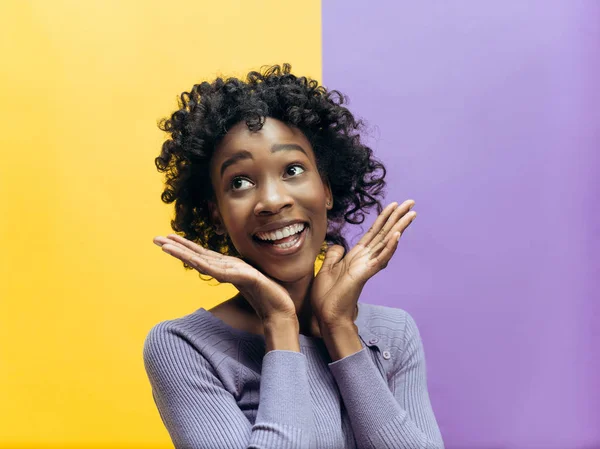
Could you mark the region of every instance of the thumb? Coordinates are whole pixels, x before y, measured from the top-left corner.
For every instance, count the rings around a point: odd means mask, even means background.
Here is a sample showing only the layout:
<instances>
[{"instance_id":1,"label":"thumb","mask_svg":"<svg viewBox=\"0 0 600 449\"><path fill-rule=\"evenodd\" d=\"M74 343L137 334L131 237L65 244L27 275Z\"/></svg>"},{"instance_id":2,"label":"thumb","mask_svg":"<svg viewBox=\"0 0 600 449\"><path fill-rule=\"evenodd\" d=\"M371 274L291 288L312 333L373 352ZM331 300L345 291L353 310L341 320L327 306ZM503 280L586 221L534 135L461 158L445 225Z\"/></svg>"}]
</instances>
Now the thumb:
<instances>
[{"instance_id":1,"label":"thumb","mask_svg":"<svg viewBox=\"0 0 600 449\"><path fill-rule=\"evenodd\" d=\"M330 269L334 265L340 261L344 255L345 251L342 245L333 245L328 248L327 252L326 252L322 268L326 269Z\"/></svg>"}]
</instances>

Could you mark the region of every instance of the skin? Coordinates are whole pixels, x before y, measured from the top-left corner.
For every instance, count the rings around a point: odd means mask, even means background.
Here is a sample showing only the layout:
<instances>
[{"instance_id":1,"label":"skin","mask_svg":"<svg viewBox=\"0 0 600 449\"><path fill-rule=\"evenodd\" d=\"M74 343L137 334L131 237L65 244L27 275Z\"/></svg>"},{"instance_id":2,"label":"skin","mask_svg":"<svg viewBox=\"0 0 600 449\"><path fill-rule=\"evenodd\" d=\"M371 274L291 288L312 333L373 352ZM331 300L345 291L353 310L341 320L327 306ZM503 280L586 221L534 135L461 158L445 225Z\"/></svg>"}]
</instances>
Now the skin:
<instances>
[{"instance_id":1,"label":"skin","mask_svg":"<svg viewBox=\"0 0 600 449\"><path fill-rule=\"evenodd\" d=\"M289 127L279 120L267 118L263 127L259 132L251 132L243 122L233 127L221 142L211 162L211 178L216 199L211 208L214 222L225 229L243 259L274 279L288 290L295 304L300 306L313 279L314 262L324 240L327 227L327 203L332 201L331 191L318 172L316 159L311 145L300 130ZM271 223L283 220L301 220L309 224L303 252L290 257L277 257L266 252L251 237L258 230ZM243 150L249 151L252 158L241 159L221 170L224 163L239 154ZM230 185L236 182L235 189Z\"/></svg>"},{"instance_id":2,"label":"skin","mask_svg":"<svg viewBox=\"0 0 600 449\"><path fill-rule=\"evenodd\" d=\"M416 216L413 200L388 205L356 246L345 255L342 246L330 246L319 274L314 276L314 263L324 240L327 228L327 212L334 200L327 182L319 174L313 147L301 131L273 118L268 118L259 132L250 132L243 122L231 128L216 150L211 163L211 179L216 199L209 205L217 232L226 232L242 257L238 258L223 255L201 247L175 234L153 239L164 251L222 282L232 282L241 293L234 301L249 304L263 324L276 316L298 319L300 333L323 338L333 361L359 351L362 347L355 324L358 298L366 282L386 266L397 249L399 238ZM289 255L274 254L256 242L253 236L265 226L285 220L300 220L308 224L303 245L298 252Z\"/></svg>"}]
</instances>

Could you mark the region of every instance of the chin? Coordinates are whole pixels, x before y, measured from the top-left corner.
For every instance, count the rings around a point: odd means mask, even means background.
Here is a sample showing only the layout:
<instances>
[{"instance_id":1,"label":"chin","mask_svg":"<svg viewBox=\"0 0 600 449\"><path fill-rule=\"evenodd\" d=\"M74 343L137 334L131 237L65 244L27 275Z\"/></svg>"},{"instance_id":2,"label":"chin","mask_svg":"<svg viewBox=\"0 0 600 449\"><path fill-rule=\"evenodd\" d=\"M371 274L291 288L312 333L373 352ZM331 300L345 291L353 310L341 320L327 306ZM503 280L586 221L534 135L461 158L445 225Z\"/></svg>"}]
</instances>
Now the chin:
<instances>
[{"instance_id":1,"label":"chin","mask_svg":"<svg viewBox=\"0 0 600 449\"><path fill-rule=\"evenodd\" d=\"M306 261L302 263L288 263L282 262L278 264L264 264L259 267L260 271L281 283L290 284L302 280L309 276L314 276L314 260L312 261Z\"/></svg>"},{"instance_id":2,"label":"chin","mask_svg":"<svg viewBox=\"0 0 600 449\"><path fill-rule=\"evenodd\" d=\"M304 272L300 274L296 269L292 272L276 273L270 276L278 281L283 284L291 284L299 281L309 276L314 277L314 270L311 266L311 269Z\"/></svg>"},{"instance_id":3,"label":"chin","mask_svg":"<svg viewBox=\"0 0 600 449\"><path fill-rule=\"evenodd\" d=\"M291 283L296 282L310 275L314 276L316 256L312 261L307 258L304 260L291 260L287 261L283 260L276 260L268 261L262 258L260 262L256 262L255 260L242 256L241 259L267 276L281 283Z\"/></svg>"},{"instance_id":4,"label":"chin","mask_svg":"<svg viewBox=\"0 0 600 449\"><path fill-rule=\"evenodd\" d=\"M266 275L282 283L289 284L297 282L308 277L314 277L316 259L320 252L321 246L316 246L315 241L323 241L313 237L312 229L307 223L304 230L295 235L296 239L291 246L279 246L270 241L259 240L256 236L252 236L252 244L245 247L246 253L251 261L245 260ZM291 240L292 236L285 238ZM325 236L323 231L323 240Z\"/></svg>"}]
</instances>

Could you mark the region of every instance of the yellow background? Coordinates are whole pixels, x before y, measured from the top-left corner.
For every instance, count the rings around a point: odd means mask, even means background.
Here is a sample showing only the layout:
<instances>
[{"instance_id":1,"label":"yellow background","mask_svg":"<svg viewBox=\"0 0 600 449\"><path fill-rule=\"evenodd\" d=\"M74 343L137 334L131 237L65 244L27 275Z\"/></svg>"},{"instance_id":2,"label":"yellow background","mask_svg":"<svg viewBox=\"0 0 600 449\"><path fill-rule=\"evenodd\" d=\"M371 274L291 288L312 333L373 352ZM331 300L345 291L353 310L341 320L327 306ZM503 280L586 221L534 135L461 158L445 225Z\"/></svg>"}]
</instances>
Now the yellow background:
<instances>
[{"instance_id":1,"label":"yellow background","mask_svg":"<svg viewBox=\"0 0 600 449\"><path fill-rule=\"evenodd\" d=\"M155 123L176 109L176 97L203 79L212 80L217 73L241 75L267 64L291 62L294 72L321 79L321 32L320 1L308 0L300 7L279 1L118 1L114 0L4 1L0 3L1 66L0 71L0 194L0 448L173 447L154 405L142 361L143 340L153 324L215 305L233 293L232 286L209 286L152 243L153 236L170 234L172 207L161 203L162 179L153 162L165 137Z\"/></svg>"}]
</instances>

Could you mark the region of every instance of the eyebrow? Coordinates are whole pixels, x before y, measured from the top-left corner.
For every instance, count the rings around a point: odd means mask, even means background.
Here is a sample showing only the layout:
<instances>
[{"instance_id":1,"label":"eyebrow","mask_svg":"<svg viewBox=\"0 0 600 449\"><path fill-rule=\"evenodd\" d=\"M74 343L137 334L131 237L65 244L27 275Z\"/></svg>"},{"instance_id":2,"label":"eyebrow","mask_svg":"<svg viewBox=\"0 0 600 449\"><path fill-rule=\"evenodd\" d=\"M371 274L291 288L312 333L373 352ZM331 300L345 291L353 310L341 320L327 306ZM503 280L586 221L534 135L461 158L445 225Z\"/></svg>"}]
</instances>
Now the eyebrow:
<instances>
[{"instance_id":1,"label":"eyebrow","mask_svg":"<svg viewBox=\"0 0 600 449\"><path fill-rule=\"evenodd\" d=\"M241 150L229 158L225 160L221 166L220 171L221 178L225 170L230 166L236 163L241 160L249 159L253 159L252 155L249 151L245 150Z\"/></svg>"},{"instance_id":2,"label":"eyebrow","mask_svg":"<svg viewBox=\"0 0 600 449\"><path fill-rule=\"evenodd\" d=\"M221 166L220 171L221 176L223 176L224 171L230 166L242 160L253 159L252 155L249 151L245 150L240 150L229 158L224 161ZM308 157L308 155L304 149L300 145L296 144L274 144L271 148L271 154L280 151L299 151L303 153Z\"/></svg>"},{"instance_id":3,"label":"eyebrow","mask_svg":"<svg viewBox=\"0 0 600 449\"><path fill-rule=\"evenodd\" d=\"M271 148L271 153L273 153L284 150L296 151L300 151L306 155L307 157L308 155L306 152L300 145L296 144L274 144Z\"/></svg>"}]
</instances>

